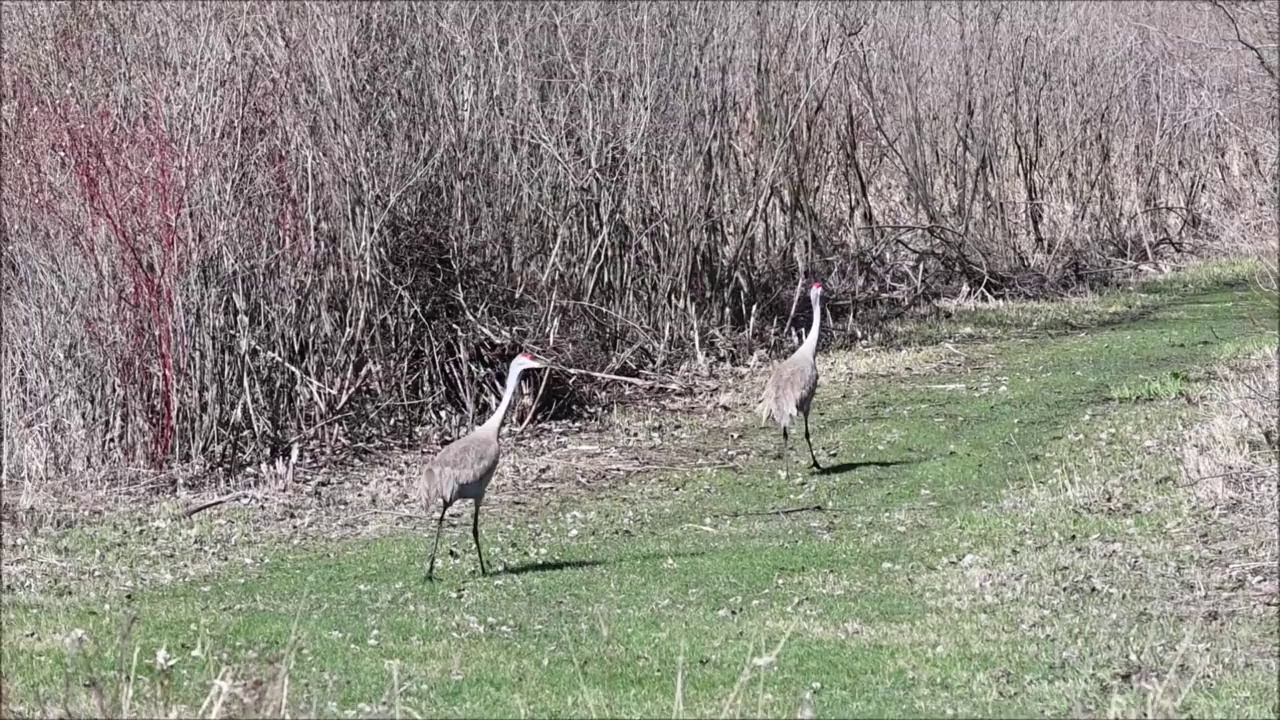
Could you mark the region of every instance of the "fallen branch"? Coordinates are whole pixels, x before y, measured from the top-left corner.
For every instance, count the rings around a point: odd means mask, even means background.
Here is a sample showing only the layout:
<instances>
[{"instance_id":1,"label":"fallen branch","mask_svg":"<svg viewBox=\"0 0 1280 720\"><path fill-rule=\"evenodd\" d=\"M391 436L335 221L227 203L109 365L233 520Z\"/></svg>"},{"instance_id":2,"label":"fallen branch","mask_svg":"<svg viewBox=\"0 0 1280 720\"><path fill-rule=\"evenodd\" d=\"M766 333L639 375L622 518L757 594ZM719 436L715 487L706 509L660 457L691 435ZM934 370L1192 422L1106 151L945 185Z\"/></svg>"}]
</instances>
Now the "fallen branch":
<instances>
[{"instance_id":1,"label":"fallen branch","mask_svg":"<svg viewBox=\"0 0 1280 720\"><path fill-rule=\"evenodd\" d=\"M199 513L212 508L247 497L251 497L254 494L246 491L237 491L187 508L182 511L183 517L190 518Z\"/></svg>"},{"instance_id":2,"label":"fallen branch","mask_svg":"<svg viewBox=\"0 0 1280 720\"><path fill-rule=\"evenodd\" d=\"M664 382L652 381L629 377L615 375L611 374L551 365L551 368L573 374L580 374L605 379L625 382L636 385L650 387L658 387L675 390L683 390L681 385Z\"/></svg>"},{"instance_id":3,"label":"fallen branch","mask_svg":"<svg viewBox=\"0 0 1280 720\"><path fill-rule=\"evenodd\" d=\"M737 465L730 463L707 464L683 466L653 465L600 465L548 458L543 458L544 461L554 464L575 467L585 470L613 472L675 471L687 471L707 469L739 469Z\"/></svg>"},{"instance_id":4,"label":"fallen branch","mask_svg":"<svg viewBox=\"0 0 1280 720\"><path fill-rule=\"evenodd\" d=\"M396 511L379 509L375 509L360 513L351 517L351 521L372 515L380 514L412 519L417 520L421 520L434 519L434 515L426 515L414 513L407 513Z\"/></svg>"},{"instance_id":5,"label":"fallen branch","mask_svg":"<svg viewBox=\"0 0 1280 720\"><path fill-rule=\"evenodd\" d=\"M823 512L839 512L840 510L836 508L828 508L820 504L815 505L768 511L764 511L737 513L726 515L721 515L721 517L735 517L758 516L786 515L810 511Z\"/></svg>"}]
</instances>

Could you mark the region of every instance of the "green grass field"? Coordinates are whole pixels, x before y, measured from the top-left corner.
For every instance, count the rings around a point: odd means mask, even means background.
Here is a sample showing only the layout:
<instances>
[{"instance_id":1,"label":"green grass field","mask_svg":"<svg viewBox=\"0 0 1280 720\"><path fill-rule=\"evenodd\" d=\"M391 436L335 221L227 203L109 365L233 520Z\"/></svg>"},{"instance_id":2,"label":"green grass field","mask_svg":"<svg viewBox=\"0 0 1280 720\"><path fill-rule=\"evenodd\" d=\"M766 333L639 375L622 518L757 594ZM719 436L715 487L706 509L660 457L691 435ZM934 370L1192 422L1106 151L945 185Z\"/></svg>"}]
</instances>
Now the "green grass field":
<instances>
[{"instance_id":1,"label":"green grass field","mask_svg":"<svg viewBox=\"0 0 1280 720\"><path fill-rule=\"evenodd\" d=\"M914 328L917 345L878 365L870 353L825 354L813 428L828 473L804 471L802 443L788 472L769 456L778 438L740 407L715 424L678 416L665 419L667 431L704 441L709 456L737 445L741 469L647 473L573 492L546 491L530 505L487 502L482 530L491 576L478 576L466 505L449 516L436 584L424 579L431 523L370 538L292 544L278 535L254 536L236 512L211 511L186 522L121 517L54 533L31 562L58 577L35 591L6 594L2 650L7 703L31 713L65 705L86 715L103 706L125 715L177 704L188 714L262 703L265 692L297 714L468 716L795 716L801 706L819 716L1114 716L1277 717L1276 608L1250 608L1239 591L1215 585L1212 525L1176 482L1178 434L1222 357L1276 339L1276 309L1243 282L1244 269L1218 265L1088 301L953 310L949 318ZM201 577L121 583L133 563L153 568L190 562L216 544L241 562ZM79 578L77 559L88 556L115 572ZM220 672L245 697L210 689ZM156 669L161 647L172 660Z\"/></svg>"}]
</instances>

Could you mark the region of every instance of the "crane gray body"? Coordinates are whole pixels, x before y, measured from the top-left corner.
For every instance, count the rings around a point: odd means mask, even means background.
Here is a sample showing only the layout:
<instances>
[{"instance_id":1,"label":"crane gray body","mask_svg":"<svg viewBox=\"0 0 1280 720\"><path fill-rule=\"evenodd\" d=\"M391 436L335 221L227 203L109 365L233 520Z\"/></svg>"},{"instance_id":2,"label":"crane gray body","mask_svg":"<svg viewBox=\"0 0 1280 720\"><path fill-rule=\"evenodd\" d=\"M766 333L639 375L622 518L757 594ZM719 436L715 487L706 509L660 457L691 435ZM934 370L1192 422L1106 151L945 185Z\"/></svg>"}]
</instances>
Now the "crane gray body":
<instances>
[{"instance_id":1,"label":"crane gray body","mask_svg":"<svg viewBox=\"0 0 1280 720\"><path fill-rule=\"evenodd\" d=\"M479 538L479 513L485 494L498 466L501 454L499 434L507 409L518 386L520 374L524 369L545 367L526 353L518 356L512 361L502 399L498 407L488 421L469 434L445 446L422 470L415 489L417 497L430 508L438 501L442 505L429 563L428 578L434 580L434 567L443 521L448 509L458 500L473 500L472 531L482 575L487 573Z\"/></svg>"},{"instance_id":2,"label":"crane gray body","mask_svg":"<svg viewBox=\"0 0 1280 720\"><path fill-rule=\"evenodd\" d=\"M810 451L813 468L822 469L813 450L810 438L808 419L819 377L816 362L817 341L819 336L821 312L820 299L822 291L821 283L814 283L809 292L813 314L810 330L801 346L789 357L774 368L765 387L761 401L757 407L763 421L773 420L781 429L783 434L783 456L787 450L788 432L792 419L798 414L803 417L805 426L805 438Z\"/></svg>"}]
</instances>

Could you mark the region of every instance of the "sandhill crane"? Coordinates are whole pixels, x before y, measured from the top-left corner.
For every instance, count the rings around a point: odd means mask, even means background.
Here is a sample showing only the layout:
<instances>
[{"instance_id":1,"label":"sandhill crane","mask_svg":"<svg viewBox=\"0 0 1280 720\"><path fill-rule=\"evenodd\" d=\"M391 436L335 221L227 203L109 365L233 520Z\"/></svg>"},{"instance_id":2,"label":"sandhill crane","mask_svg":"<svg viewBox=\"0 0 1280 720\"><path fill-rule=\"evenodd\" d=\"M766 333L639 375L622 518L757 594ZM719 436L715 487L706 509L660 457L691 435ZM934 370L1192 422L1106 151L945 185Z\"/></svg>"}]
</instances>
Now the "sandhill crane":
<instances>
[{"instance_id":1,"label":"sandhill crane","mask_svg":"<svg viewBox=\"0 0 1280 720\"><path fill-rule=\"evenodd\" d=\"M813 314L811 326L801 346L786 360L775 367L764 390L763 397L757 409L763 422L771 417L781 427L783 435L783 458L787 456L788 428L792 418L798 412L803 415L805 426L805 439L810 451L813 468L822 469L812 448L808 423L810 407L818 382L818 374L815 359L821 319L820 299L822 292L822 282L814 282L809 292Z\"/></svg>"},{"instance_id":2,"label":"sandhill crane","mask_svg":"<svg viewBox=\"0 0 1280 720\"><path fill-rule=\"evenodd\" d=\"M472 531L482 575L488 574L481 549L478 529L480 508L488 486L496 470L500 456L499 432L509 406L518 387L521 374L524 370L547 367L528 353L522 353L512 360L501 401L491 417L471 433L445 446L433 460L429 462L419 479L418 495L430 508L438 499L443 505L439 518L428 571L428 580L434 580L434 566L444 517L450 507L459 500L470 499L474 501Z\"/></svg>"}]
</instances>

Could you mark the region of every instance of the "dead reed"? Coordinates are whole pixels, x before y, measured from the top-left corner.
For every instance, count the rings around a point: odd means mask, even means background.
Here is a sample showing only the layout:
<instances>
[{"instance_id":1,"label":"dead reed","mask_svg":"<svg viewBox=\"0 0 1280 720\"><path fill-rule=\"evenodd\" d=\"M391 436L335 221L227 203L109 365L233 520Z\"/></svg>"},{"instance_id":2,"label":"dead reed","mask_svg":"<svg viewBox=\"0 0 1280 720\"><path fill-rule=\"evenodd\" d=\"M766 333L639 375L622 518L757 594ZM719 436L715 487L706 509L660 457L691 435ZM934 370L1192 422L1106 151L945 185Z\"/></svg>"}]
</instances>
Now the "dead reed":
<instances>
[{"instance_id":1,"label":"dead reed","mask_svg":"<svg viewBox=\"0 0 1280 720\"><path fill-rule=\"evenodd\" d=\"M780 340L795 286L814 275L832 288L837 343L883 318L958 291L997 296L1049 294L1180 253L1235 247L1276 233L1276 13L1269 3L484 3L6 3L0 105L0 168L3 172L3 467L6 481L38 482L103 468L203 463L233 468L293 451L417 437L423 427L455 429L487 409L511 353L531 348L564 364L627 376L736 357ZM595 384L558 377L543 389L542 413L576 412L595 400Z\"/></svg>"}]
</instances>

